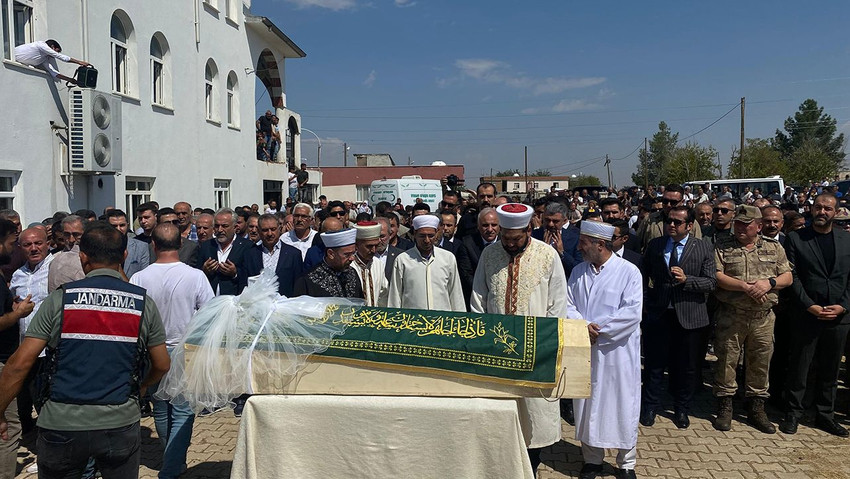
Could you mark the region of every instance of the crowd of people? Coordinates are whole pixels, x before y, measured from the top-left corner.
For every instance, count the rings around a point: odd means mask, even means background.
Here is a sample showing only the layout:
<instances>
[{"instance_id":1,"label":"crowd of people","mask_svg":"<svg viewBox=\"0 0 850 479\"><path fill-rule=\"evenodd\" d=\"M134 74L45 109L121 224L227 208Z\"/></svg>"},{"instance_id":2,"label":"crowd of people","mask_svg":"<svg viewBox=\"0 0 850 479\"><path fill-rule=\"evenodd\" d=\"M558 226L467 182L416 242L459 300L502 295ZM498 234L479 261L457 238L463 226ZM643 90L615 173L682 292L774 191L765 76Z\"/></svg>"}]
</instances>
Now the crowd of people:
<instances>
[{"instance_id":1,"label":"crowd of people","mask_svg":"<svg viewBox=\"0 0 850 479\"><path fill-rule=\"evenodd\" d=\"M5 279L0 287L0 478L14 477L20 435L34 428L33 410L38 414L38 472L43 477L92 477L96 467L106 477L131 477L139 471L139 416L150 413L149 394L169 367L170 357L196 311L206 302L219 295L237 295L263 270L275 271L281 296L361 298L369 306L584 319L591 344L591 398L550 402L542 398L523 398L520 411L533 468L540 464L540 450L561 440L561 417L574 424L585 462L580 478L600 476L605 449L616 449L617 477L634 477L638 424L651 428L665 407L665 370L676 427L687 429L693 396L701 385L705 357L715 356L712 389L718 405L713 427L722 431L731 430L735 398L742 388L750 426L769 435L776 431L764 407L768 398L785 414L778 428L793 435L805 413L807 389L816 410L814 426L843 438L849 434L834 418L838 374L849 330L850 212L828 185L804 193L765 197L760 191L691 191L679 185L640 189L561 192L526 202L498 193L494 185L482 182L472 196L446 188L436 210L425 202L367 205L318 197L316 204L299 195L299 179L282 206L273 201L214 211L179 202L170 207L151 202L137 206L132 225L126 212L109 207L99 216L91 210L63 213L26 225L14 210L0 210L0 258ZM152 412L164 452L160 477L177 477L184 471L195 415L184 402L153 399ZM239 415L247 394L234 399L234 412ZM115 457L116 445L128 446L123 457ZM104 359L94 365L87 353Z\"/></svg>"}]
</instances>

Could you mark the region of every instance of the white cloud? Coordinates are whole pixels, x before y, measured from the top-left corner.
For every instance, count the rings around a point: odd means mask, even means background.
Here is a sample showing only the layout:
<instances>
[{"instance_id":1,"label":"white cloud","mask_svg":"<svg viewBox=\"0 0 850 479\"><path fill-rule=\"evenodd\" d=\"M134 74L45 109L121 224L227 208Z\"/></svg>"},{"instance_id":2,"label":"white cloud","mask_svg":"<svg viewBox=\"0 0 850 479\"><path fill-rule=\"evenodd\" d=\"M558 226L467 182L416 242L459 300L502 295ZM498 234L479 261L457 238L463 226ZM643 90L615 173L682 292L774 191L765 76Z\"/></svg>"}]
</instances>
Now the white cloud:
<instances>
[{"instance_id":1,"label":"white cloud","mask_svg":"<svg viewBox=\"0 0 850 479\"><path fill-rule=\"evenodd\" d=\"M357 6L355 0L285 0L293 4L298 8L303 9L314 7L323 8L338 11L352 9Z\"/></svg>"},{"instance_id":2,"label":"white cloud","mask_svg":"<svg viewBox=\"0 0 850 479\"><path fill-rule=\"evenodd\" d=\"M528 115L544 113L561 113L577 111L585 111L598 109L602 105L583 99L564 99L553 106L542 108L528 108L521 110L521 113Z\"/></svg>"},{"instance_id":3,"label":"white cloud","mask_svg":"<svg viewBox=\"0 0 850 479\"><path fill-rule=\"evenodd\" d=\"M417 2L410 0L394 0L395 5L398 7L402 8L411 7L417 4Z\"/></svg>"},{"instance_id":4,"label":"white cloud","mask_svg":"<svg viewBox=\"0 0 850 479\"><path fill-rule=\"evenodd\" d=\"M518 72L512 71L510 65L504 62L496 60L478 58L480 59L459 59L455 61L455 66L460 72L461 77L473 78L484 82L500 84L513 88L527 91L534 95L554 94L561 93L567 90L585 88L601 84L607 80L603 77L580 77L576 78L554 77L537 78ZM442 86L449 84L451 79L442 79L437 82Z\"/></svg>"},{"instance_id":5,"label":"white cloud","mask_svg":"<svg viewBox=\"0 0 850 479\"><path fill-rule=\"evenodd\" d=\"M376 80L377 75L375 70L372 70L365 80L363 81L363 85L367 87L367 88L371 88L375 82Z\"/></svg>"}]
</instances>

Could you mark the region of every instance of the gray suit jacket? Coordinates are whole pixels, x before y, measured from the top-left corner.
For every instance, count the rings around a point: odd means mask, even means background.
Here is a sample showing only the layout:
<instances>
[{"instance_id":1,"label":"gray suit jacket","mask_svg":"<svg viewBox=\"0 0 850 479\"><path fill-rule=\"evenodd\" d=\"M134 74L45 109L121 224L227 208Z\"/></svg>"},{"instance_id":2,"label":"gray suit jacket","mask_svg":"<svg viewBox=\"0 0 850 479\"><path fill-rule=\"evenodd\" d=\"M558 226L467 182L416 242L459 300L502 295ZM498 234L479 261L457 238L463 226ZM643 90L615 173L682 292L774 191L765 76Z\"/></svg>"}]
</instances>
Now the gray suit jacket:
<instances>
[{"instance_id":1,"label":"gray suit jacket","mask_svg":"<svg viewBox=\"0 0 850 479\"><path fill-rule=\"evenodd\" d=\"M658 321L671 304L682 327L686 329L694 329L710 325L706 307L707 294L717 287L714 249L709 242L690 236L679 259L679 265L683 270L687 278L685 283L680 284L675 281L665 260L664 253L669 235L649 240L642 264L642 268L645 290L646 321Z\"/></svg>"},{"instance_id":2,"label":"gray suit jacket","mask_svg":"<svg viewBox=\"0 0 850 479\"><path fill-rule=\"evenodd\" d=\"M149 252L149 245L142 241L132 238L128 238L127 249L127 256L123 266L125 274L129 278L146 267L151 263L150 259L152 256Z\"/></svg>"}]
</instances>

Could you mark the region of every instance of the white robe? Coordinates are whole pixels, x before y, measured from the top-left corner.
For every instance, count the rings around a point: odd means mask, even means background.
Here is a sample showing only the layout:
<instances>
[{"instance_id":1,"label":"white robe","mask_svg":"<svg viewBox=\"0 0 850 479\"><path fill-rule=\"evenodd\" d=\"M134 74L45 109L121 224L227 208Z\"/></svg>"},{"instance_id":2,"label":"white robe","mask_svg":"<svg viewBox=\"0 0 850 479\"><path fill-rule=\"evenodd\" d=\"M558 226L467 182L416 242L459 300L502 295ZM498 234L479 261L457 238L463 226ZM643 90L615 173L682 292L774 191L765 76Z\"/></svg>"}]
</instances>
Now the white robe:
<instances>
[{"instance_id":1,"label":"white robe","mask_svg":"<svg viewBox=\"0 0 850 479\"><path fill-rule=\"evenodd\" d=\"M566 318L566 280L561 262L555 249L536 239L532 240L520 259L520 267L515 315ZM475 273L469 307L473 313L505 314L506 277L510 257L499 242L483 250ZM520 418L528 447L541 448L558 442L561 438L561 424L559 400L547 400L543 398L523 398L518 401Z\"/></svg>"},{"instance_id":2,"label":"white robe","mask_svg":"<svg viewBox=\"0 0 850 479\"><path fill-rule=\"evenodd\" d=\"M365 268L359 264L357 259L351 263L351 267L356 271L360 280L367 306L387 307L388 283L384 270L385 266L380 260L374 257L369 266L368 270L371 277L371 289L368 281L364 280L365 272Z\"/></svg>"},{"instance_id":3,"label":"white robe","mask_svg":"<svg viewBox=\"0 0 850 479\"><path fill-rule=\"evenodd\" d=\"M417 248L414 247L396 256L389 285L387 306L391 308L396 308L466 312L466 307L455 258L451 252L435 247L428 259L423 259Z\"/></svg>"},{"instance_id":4,"label":"white robe","mask_svg":"<svg viewBox=\"0 0 850 479\"><path fill-rule=\"evenodd\" d=\"M597 342L591 346L591 398L574 400L576 423L576 439L587 445L602 448L631 449L637 445L641 390L640 365L640 325L642 306L642 278L638 268L626 260L612 254L598 273L587 260L574 268L568 281L567 314L569 318L583 318L589 323L596 323L601 327Z\"/></svg>"}]
</instances>

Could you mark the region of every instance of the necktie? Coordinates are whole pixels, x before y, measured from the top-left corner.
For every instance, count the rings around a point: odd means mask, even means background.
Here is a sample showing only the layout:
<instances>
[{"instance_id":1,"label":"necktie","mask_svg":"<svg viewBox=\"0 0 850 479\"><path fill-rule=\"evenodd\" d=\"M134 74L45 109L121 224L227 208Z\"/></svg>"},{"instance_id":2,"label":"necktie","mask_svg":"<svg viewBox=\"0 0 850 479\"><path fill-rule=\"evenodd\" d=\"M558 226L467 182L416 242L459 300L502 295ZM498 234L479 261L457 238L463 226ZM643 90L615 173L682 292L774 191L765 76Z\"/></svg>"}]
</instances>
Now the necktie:
<instances>
[{"instance_id":1,"label":"necktie","mask_svg":"<svg viewBox=\"0 0 850 479\"><path fill-rule=\"evenodd\" d=\"M669 266L670 267L679 266L678 255L678 248L681 244L678 242L674 242L670 257Z\"/></svg>"}]
</instances>

